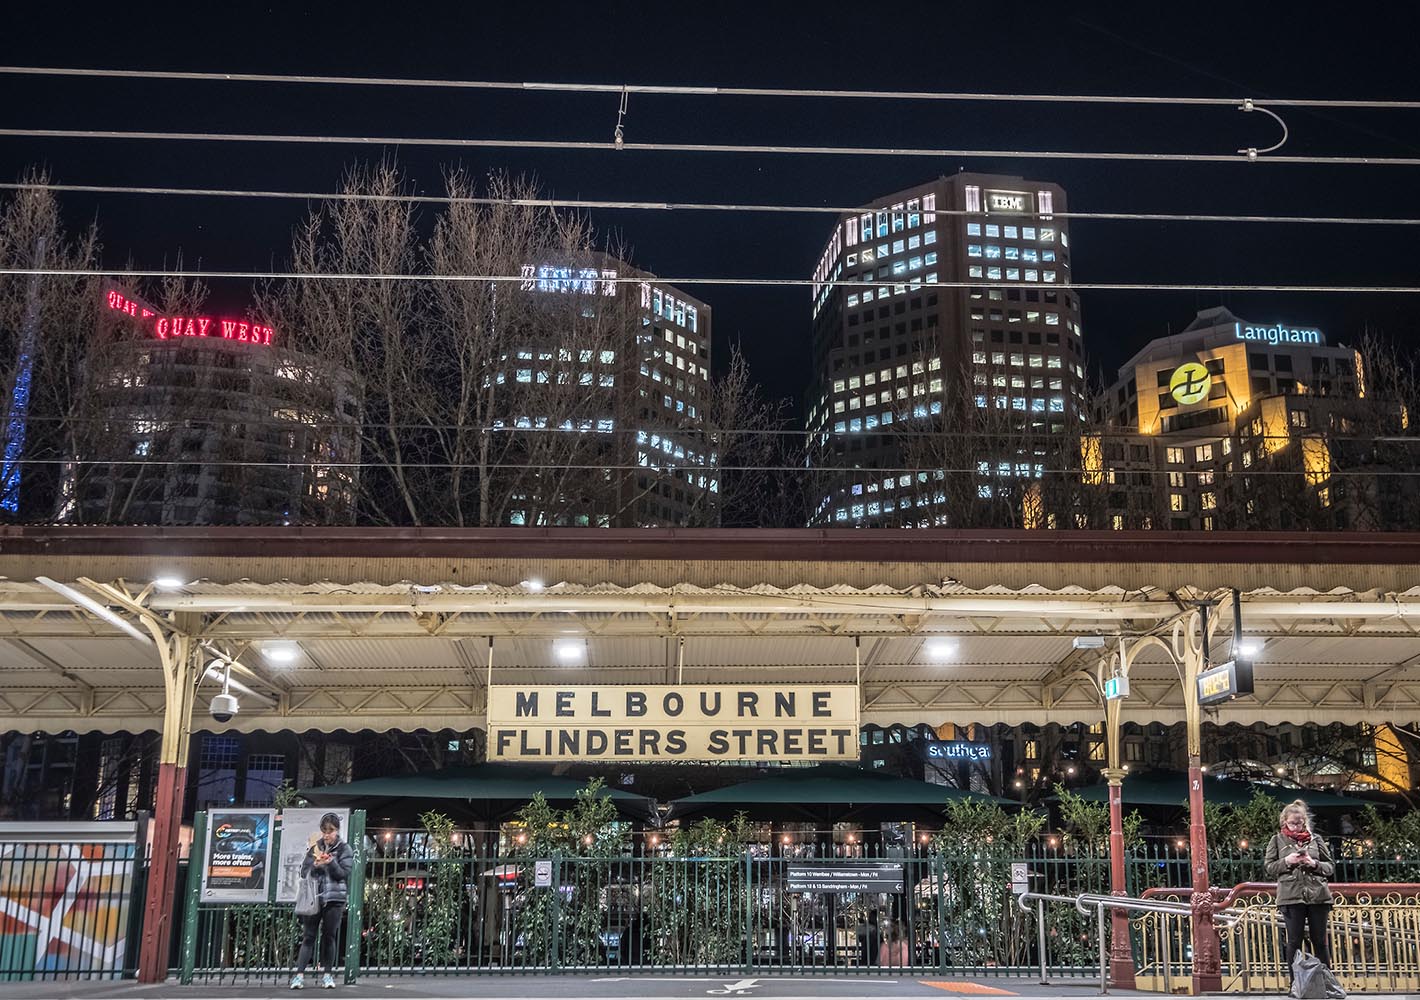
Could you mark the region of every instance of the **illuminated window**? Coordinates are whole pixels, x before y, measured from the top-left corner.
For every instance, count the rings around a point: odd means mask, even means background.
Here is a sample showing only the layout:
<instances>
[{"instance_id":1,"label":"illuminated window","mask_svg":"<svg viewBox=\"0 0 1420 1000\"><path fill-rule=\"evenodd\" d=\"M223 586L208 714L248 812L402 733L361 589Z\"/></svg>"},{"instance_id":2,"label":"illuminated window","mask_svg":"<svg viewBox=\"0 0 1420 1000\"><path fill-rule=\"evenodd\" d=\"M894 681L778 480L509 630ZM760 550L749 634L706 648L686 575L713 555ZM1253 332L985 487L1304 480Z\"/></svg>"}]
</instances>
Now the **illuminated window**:
<instances>
[{"instance_id":1,"label":"illuminated window","mask_svg":"<svg viewBox=\"0 0 1420 1000\"><path fill-rule=\"evenodd\" d=\"M983 257L983 247L979 244L969 244L967 248L967 253L969 257Z\"/></svg>"},{"instance_id":2,"label":"illuminated window","mask_svg":"<svg viewBox=\"0 0 1420 1000\"><path fill-rule=\"evenodd\" d=\"M1201 508L1205 510L1214 510L1217 506L1216 494L1212 492L1205 492L1201 494Z\"/></svg>"},{"instance_id":3,"label":"illuminated window","mask_svg":"<svg viewBox=\"0 0 1420 1000\"><path fill-rule=\"evenodd\" d=\"M1039 759L1039 740L1026 740L1024 747L1024 759L1030 761Z\"/></svg>"},{"instance_id":4,"label":"illuminated window","mask_svg":"<svg viewBox=\"0 0 1420 1000\"><path fill-rule=\"evenodd\" d=\"M981 223L972 222L967 224L966 230L968 236L980 236L982 232Z\"/></svg>"},{"instance_id":5,"label":"illuminated window","mask_svg":"<svg viewBox=\"0 0 1420 1000\"><path fill-rule=\"evenodd\" d=\"M1176 512L1180 512L1184 510L1184 495L1177 493L1171 493L1169 497L1170 510Z\"/></svg>"},{"instance_id":6,"label":"illuminated window","mask_svg":"<svg viewBox=\"0 0 1420 1000\"><path fill-rule=\"evenodd\" d=\"M1180 447L1168 447L1166 450L1166 461L1171 464L1180 464L1184 462L1184 450Z\"/></svg>"},{"instance_id":7,"label":"illuminated window","mask_svg":"<svg viewBox=\"0 0 1420 1000\"><path fill-rule=\"evenodd\" d=\"M1210 461L1214 458L1213 444L1204 444L1195 447L1195 461Z\"/></svg>"}]
</instances>

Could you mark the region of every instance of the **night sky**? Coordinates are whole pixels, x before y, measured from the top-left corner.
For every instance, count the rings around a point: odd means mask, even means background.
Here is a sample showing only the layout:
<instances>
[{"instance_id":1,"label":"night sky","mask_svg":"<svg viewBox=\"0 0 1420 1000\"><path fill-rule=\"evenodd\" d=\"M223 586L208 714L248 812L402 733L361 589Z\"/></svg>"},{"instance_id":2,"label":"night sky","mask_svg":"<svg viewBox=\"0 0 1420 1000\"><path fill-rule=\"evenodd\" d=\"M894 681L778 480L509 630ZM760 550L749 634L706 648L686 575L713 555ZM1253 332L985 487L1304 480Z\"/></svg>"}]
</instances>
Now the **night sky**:
<instances>
[{"instance_id":1,"label":"night sky","mask_svg":"<svg viewBox=\"0 0 1420 1000\"><path fill-rule=\"evenodd\" d=\"M773 4L464 4L30 4L4 14L4 62L25 65L609 83L1241 97L1420 99L1411 49L1416 26L1394 13L1401 5L1244 5L1062 4L803 4L801 18L765 18ZM1141 163L401 148L396 154L422 192L439 193L442 164L533 174L558 197L851 205L964 168L1053 180L1066 187L1074 210L1420 217L1420 171L1409 167ZM618 96L0 77L0 117L7 128L83 128L608 140L615 122ZM627 140L975 148L1222 152L1275 142L1276 127L1262 116L1217 109L631 96ZM1420 285L1418 228L1075 221L1072 226L1075 281ZM0 175L11 180L28 164L45 163L61 183L332 190L350 163L379 157L378 147L0 139ZM116 196L64 198L66 221L80 225L98 213L107 263L159 267L183 253L188 266L257 270L280 264L304 203ZM1333 341L1356 337L1368 326L1414 345L1420 296L1085 292L1081 295L1090 374L1108 373L1148 339L1185 326L1197 309L1222 303L1250 319L1319 327ZM830 227L828 216L601 211L593 220L620 233L639 265L662 275L808 278ZM714 307L717 358L739 343L770 395L798 398L808 377L809 292L802 288L688 287ZM1332 155L1420 156L1420 111L1305 111L1283 110L1292 132L1286 152ZM241 286L217 286L215 306L241 310L249 298Z\"/></svg>"}]
</instances>

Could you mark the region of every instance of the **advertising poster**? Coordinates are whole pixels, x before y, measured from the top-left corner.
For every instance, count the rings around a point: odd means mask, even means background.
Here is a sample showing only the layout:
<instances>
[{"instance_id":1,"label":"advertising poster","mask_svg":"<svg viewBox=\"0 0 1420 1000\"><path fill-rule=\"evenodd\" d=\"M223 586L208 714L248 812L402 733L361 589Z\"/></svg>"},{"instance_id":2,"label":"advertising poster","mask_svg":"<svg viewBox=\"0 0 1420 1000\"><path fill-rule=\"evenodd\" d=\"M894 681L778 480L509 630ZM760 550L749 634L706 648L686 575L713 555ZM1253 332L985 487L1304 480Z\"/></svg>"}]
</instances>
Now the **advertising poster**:
<instances>
[{"instance_id":1,"label":"advertising poster","mask_svg":"<svg viewBox=\"0 0 1420 1000\"><path fill-rule=\"evenodd\" d=\"M268 897L274 812L270 810L227 810L213 809L208 812L208 826L203 861L202 901L265 901Z\"/></svg>"},{"instance_id":2,"label":"advertising poster","mask_svg":"<svg viewBox=\"0 0 1420 1000\"><path fill-rule=\"evenodd\" d=\"M281 811L281 835L277 873L276 901L294 903L297 895L301 867L308 849L320 835L319 823L322 816L333 813L340 817L340 834L342 839L347 839L350 816L348 808L292 808Z\"/></svg>"}]
</instances>

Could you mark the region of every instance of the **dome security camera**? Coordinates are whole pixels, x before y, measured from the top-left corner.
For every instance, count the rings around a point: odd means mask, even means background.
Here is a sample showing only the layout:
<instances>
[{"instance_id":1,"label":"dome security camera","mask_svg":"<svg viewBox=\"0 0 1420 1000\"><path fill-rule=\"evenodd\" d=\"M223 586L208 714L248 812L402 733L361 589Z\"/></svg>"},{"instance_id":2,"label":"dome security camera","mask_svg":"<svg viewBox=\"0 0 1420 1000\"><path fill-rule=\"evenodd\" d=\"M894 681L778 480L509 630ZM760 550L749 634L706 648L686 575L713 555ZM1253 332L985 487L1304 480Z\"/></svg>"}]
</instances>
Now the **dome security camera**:
<instances>
[{"instance_id":1,"label":"dome security camera","mask_svg":"<svg viewBox=\"0 0 1420 1000\"><path fill-rule=\"evenodd\" d=\"M210 714L216 721L224 723L228 722L239 713L239 704L237 698L229 693L224 692L214 696L209 707Z\"/></svg>"}]
</instances>

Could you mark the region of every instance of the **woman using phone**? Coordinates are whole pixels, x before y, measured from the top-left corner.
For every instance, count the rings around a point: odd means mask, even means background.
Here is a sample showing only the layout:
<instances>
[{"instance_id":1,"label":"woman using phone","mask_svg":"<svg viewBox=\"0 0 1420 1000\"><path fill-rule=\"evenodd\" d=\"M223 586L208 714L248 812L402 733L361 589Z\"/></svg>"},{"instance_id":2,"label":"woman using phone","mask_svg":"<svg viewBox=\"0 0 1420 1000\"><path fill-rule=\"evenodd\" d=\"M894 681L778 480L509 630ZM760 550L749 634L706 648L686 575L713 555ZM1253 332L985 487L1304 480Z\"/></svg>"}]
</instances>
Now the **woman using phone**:
<instances>
[{"instance_id":1,"label":"woman using phone","mask_svg":"<svg viewBox=\"0 0 1420 1000\"><path fill-rule=\"evenodd\" d=\"M298 957L297 970L290 983L290 988L296 990L304 988L304 973L312 960L318 936L320 940L320 966L323 972L321 986L327 989L335 988L334 973L340 929L348 900L348 879L353 866L353 851L350 845L340 837L340 817L334 813L326 813L320 820L321 835L308 850L301 869L301 877L313 876L317 879L320 911L309 917L303 917L303 937Z\"/></svg>"},{"instance_id":2,"label":"woman using phone","mask_svg":"<svg viewBox=\"0 0 1420 1000\"><path fill-rule=\"evenodd\" d=\"M1328 882L1334 872L1334 863L1325 842L1313 834L1310 813L1304 802L1297 800L1284 807L1281 814L1281 828L1268 844L1265 856L1267 874L1278 881L1277 902L1286 927L1285 962L1287 976L1292 974L1292 962L1300 947L1304 931L1308 932L1313 953L1329 969L1331 960L1328 939L1327 922L1333 899Z\"/></svg>"}]
</instances>

